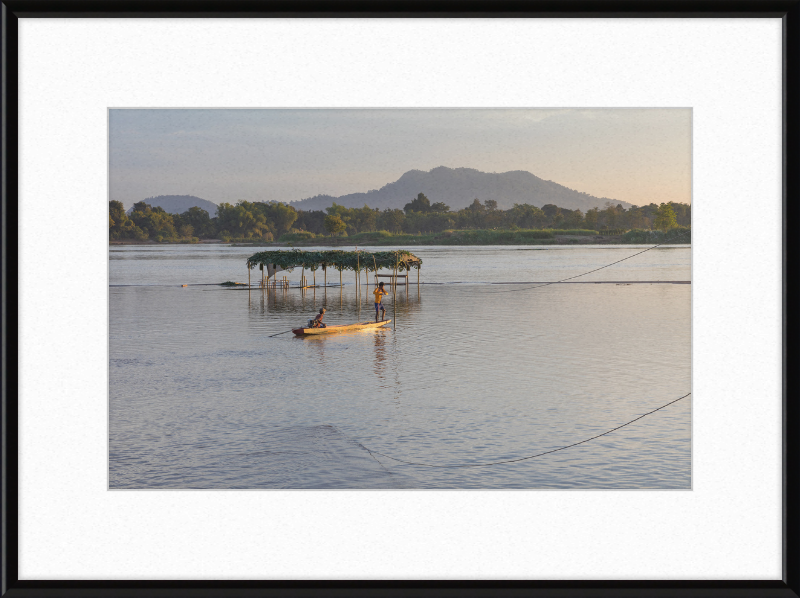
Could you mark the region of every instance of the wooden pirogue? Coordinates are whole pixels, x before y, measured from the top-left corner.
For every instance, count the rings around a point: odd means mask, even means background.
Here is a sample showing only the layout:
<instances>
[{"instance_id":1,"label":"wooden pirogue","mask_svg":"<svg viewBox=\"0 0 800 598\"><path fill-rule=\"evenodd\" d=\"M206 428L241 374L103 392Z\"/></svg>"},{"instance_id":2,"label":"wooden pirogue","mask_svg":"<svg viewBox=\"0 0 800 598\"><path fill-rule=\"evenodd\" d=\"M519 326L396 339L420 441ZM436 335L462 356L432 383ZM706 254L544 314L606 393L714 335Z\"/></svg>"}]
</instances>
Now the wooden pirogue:
<instances>
[{"instance_id":1,"label":"wooden pirogue","mask_svg":"<svg viewBox=\"0 0 800 598\"><path fill-rule=\"evenodd\" d=\"M347 331L374 328L383 326L391 322L391 319L387 319L379 322L366 322L342 325L334 325L323 328L298 328L291 330L294 334L299 336L306 335L310 335L329 334Z\"/></svg>"}]
</instances>

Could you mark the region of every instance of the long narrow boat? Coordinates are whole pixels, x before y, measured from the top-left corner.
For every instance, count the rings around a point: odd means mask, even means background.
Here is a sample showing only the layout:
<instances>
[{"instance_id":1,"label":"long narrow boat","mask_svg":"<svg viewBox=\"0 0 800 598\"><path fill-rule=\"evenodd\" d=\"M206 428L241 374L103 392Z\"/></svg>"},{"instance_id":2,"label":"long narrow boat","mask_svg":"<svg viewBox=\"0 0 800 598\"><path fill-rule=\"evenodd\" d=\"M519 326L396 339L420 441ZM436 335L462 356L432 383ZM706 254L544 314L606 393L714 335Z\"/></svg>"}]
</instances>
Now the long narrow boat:
<instances>
[{"instance_id":1,"label":"long narrow boat","mask_svg":"<svg viewBox=\"0 0 800 598\"><path fill-rule=\"evenodd\" d=\"M347 331L375 328L383 326L391 322L393 320L389 319L377 322L365 322L352 324L328 326L324 328L298 328L291 330L294 334L299 336L306 335L312 335L329 334Z\"/></svg>"}]
</instances>

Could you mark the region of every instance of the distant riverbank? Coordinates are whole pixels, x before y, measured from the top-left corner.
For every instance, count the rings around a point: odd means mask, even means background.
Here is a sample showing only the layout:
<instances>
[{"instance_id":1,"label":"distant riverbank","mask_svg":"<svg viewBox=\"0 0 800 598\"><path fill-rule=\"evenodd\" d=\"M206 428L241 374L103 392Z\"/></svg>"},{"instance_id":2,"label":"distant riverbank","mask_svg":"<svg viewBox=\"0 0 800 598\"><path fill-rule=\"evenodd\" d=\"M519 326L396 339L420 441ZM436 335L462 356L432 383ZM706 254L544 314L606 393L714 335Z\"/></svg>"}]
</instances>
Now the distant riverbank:
<instances>
[{"instance_id":1,"label":"distant riverbank","mask_svg":"<svg viewBox=\"0 0 800 598\"><path fill-rule=\"evenodd\" d=\"M680 227L665 232L644 230L612 231L617 234L586 230L457 230L423 234L394 234L383 231L362 233L349 236L314 236L308 233L286 234L277 242L266 242L261 240L236 238L227 240L213 239L199 240L199 244L215 243L242 246L302 246L332 247L360 245L364 246L433 245L457 246L472 245L601 245L628 244L691 244L691 229ZM142 245L165 244L151 241L114 240L110 244L138 244Z\"/></svg>"},{"instance_id":2,"label":"distant riverbank","mask_svg":"<svg viewBox=\"0 0 800 598\"><path fill-rule=\"evenodd\" d=\"M658 231L630 231L611 234L588 230L457 230L426 234L392 234L384 232L361 233L347 237L323 237L287 239L288 235L282 238L283 244L290 242L296 246L341 246L352 245L379 246L414 245L447 245L452 246L479 245L603 245L616 244L673 243L677 244L690 243L691 237L689 229L674 229L665 233Z\"/></svg>"}]
</instances>

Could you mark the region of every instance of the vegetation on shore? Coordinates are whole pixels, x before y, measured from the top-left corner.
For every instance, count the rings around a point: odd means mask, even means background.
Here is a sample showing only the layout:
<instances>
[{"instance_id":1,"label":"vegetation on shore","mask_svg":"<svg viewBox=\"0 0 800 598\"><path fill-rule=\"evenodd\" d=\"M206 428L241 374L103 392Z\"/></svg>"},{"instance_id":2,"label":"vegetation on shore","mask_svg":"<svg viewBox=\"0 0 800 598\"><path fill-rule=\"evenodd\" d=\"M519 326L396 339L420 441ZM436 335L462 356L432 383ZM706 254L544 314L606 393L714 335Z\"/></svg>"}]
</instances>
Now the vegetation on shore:
<instances>
[{"instance_id":1,"label":"vegetation on shore","mask_svg":"<svg viewBox=\"0 0 800 598\"><path fill-rule=\"evenodd\" d=\"M281 242L299 246L332 246L439 245L553 245L576 244L645 244L650 243L691 244L691 229L687 227L675 227L666 232L636 229L612 236L594 231L578 230L456 230L418 235L413 235L402 233L394 234L383 231L361 233L348 237L312 237L288 235L281 238Z\"/></svg>"},{"instance_id":2,"label":"vegetation on shore","mask_svg":"<svg viewBox=\"0 0 800 598\"><path fill-rule=\"evenodd\" d=\"M627 208L608 203L604 209L595 208L584 214L579 210L568 210L548 203L541 208L528 204L516 204L510 210L499 210L494 200L480 201L476 199L466 208L453 212L444 202L431 203L423 193L400 209L345 208L336 204L323 211L301 211L280 202L241 202L220 204L216 217L210 218L207 211L194 206L182 214L170 214L159 208L138 201L128 216L121 202L109 202L109 234L111 240L129 239L143 241L196 243L201 239L220 239L225 242L256 244L279 242L311 245L398 244L548 244L563 242L559 237L579 237L568 242L592 242L592 236L620 236L617 242L632 243L647 242L661 233L670 242L669 231L690 227L692 206L675 203Z\"/></svg>"}]
</instances>

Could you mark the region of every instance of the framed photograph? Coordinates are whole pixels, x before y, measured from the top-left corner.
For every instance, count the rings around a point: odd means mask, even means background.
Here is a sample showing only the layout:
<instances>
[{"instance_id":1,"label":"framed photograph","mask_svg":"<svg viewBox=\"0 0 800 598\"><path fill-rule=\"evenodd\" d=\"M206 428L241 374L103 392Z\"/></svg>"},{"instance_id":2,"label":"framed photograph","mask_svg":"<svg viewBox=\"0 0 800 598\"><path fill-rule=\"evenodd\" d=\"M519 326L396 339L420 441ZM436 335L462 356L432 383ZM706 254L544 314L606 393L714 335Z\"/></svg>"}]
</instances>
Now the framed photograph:
<instances>
[{"instance_id":1,"label":"framed photograph","mask_svg":"<svg viewBox=\"0 0 800 598\"><path fill-rule=\"evenodd\" d=\"M288 5L3 4L3 198L4 344L3 389L3 595L380 595L391 592L485 595L798 596L796 404L787 393L787 221L798 186L798 2L620 6L565 1L507 7L379 7Z\"/></svg>"}]
</instances>

